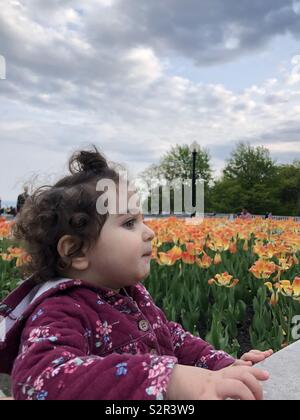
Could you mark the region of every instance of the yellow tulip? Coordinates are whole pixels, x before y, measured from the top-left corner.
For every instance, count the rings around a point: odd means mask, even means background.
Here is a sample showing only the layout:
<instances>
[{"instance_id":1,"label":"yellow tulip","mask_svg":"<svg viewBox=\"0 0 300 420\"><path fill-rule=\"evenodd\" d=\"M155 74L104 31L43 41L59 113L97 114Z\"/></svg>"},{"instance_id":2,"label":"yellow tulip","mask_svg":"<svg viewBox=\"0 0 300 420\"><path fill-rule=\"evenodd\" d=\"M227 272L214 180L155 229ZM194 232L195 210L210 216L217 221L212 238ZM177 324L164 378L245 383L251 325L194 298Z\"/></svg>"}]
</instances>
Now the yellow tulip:
<instances>
[{"instance_id":1,"label":"yellow tulip","mask_svg":"<svg viewBox=\"0 0 300 420\"><path fill-rule=\"evenodd\" d=\"M293 298L295 300L300 302L300 278L296 277L292 283L288 280L283 280L279 282L278 288L280 293L285 296Z\"/></svg>"},{"instance_id":2,"label":"yellow tulip","mask_svg":"<svg viewBox=\"0 0 300 420\"><path fill-rule=\"evenodd\" d=\"M231 288L235 287L239 282L239 280L238 279L234 279L233 276L229 275L228 272L224 272L226 273L218 274L213 278L208 281L209 286L210 285L215 284L220 287L224 287Z\"/></svg>"}]
</instances>

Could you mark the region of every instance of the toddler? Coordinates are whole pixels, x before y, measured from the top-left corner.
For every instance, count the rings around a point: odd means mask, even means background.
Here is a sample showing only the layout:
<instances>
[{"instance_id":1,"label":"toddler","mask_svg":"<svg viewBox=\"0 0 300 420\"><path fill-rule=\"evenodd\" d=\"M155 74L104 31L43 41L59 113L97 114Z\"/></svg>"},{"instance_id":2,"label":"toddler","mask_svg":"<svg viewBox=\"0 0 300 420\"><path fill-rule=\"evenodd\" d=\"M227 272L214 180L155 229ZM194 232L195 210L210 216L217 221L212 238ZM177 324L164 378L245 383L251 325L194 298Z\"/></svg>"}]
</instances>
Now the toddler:
<instances>
[{"instance_id":1,"label":"toddler","mask_svg":"<svg viewBox=\"0 0 300 420\"><path fill-rule=\"evenodd\" d=\"M19 286L0 306L0 372L11 374L14 398L20 400L177 400L227 399L258 400L264 398L260 381L268 380L268 374L251 366L272 354L272 351L264 352L252 351L237 361L224 352L214 350L209 344L185 331L179 324L168 321L163 313L155 304L141 282L149 275L154 232L145 224L142 213L122 211L102 213L98 211L100 194L96 191L99 180L109 180L115 184L119 194L119 174L108 164L104 156L95 148L89 151L79 151L70 158L70 174L52 186L40 188L27 199L16 221L15 232L17 238L23 242L31 256L30 271L31 277Z\"/></svg>"}]
</instances>

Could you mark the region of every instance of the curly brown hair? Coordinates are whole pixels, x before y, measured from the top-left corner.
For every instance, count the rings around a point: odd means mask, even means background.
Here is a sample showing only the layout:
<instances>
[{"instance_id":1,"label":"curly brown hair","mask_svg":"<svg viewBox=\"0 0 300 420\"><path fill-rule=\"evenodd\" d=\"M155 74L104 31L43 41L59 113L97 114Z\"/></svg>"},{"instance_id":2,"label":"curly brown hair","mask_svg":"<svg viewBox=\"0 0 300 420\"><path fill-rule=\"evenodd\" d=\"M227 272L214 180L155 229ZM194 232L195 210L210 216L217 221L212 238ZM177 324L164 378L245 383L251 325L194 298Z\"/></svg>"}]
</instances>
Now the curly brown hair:
<instances>
[{"instance_id":1,"label":"curly brown hair","mask_svg":"<svg viewBox=\"0 0 300 420\"><path fill-rule=\"evenodd\" d=\"M14 235L16 239L20 240L31 257L31 262L24 268L27 275L31 275L38 284L65 274L72 264L72 258L80 255L84 245L91 246L98 238L108 215L98 214L96 207L97 200L101 194L96 191L96 185L99 180L104 178L119 182L119 174L108 163L104 156L93 146L92 150L76 151L69 160L69 168L70 174L62 179L52 186L44 186L39 188L27 199L21 212L18 216L14 228ZM76 244L66 257L61 257L57 250L59 239L65 235L73 235Z\"/></svg>"}]
</instances>

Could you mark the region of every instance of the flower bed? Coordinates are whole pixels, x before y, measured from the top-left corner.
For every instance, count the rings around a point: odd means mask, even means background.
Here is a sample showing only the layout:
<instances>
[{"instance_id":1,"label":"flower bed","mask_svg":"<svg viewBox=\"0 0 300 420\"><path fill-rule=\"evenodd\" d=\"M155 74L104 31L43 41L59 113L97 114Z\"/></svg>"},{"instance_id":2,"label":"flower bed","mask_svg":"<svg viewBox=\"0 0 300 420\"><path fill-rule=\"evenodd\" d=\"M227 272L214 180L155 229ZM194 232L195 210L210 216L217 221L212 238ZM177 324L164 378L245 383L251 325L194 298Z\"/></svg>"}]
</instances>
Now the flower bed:
<instances>
[{"instance_id":1,"label":"flower bed","mask_svg":"<svg viewBox=\"0 0 300 420\"><path fill-rule=\"evenodd\" d=\"M147 222L156 233L154 244L151 276L146 281L146 285L153 297L166 313L169 319L180 322L192 333L204 337L219 349L223 349L234 355L255 348L263 350L271 348L278 350L294 341L293 319L295 315L300 315L300 271L299 262L300 240L300 224L290 220L281 222L263 219L226 221L220 219L206 220L202 223L192 225L176 218L165 220L155 220Z\"/></svg>"}]
</instances>

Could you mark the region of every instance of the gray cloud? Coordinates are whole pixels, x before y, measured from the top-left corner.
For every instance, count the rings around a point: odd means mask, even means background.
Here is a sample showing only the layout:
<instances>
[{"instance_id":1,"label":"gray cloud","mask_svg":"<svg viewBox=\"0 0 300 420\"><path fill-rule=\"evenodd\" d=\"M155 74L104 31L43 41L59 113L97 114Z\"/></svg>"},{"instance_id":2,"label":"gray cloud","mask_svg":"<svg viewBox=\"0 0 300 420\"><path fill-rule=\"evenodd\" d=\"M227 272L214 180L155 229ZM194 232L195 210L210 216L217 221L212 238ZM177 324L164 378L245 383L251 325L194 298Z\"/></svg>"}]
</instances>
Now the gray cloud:
<instances>
[{"instance_id":1,"label":"gray cloud","mask_svg":"<svg viewBox=\"0 0 300 420\"><path fill-rule=\"evenodd\" d=\"M247 133L243 136L236 138L228 138L226 142L212 142L208 147L209 150L214 159L221 160L224 167L224 160L228 159L239 142L249 143L252 147L263 146L269 148L272 157L279 163L290 163L297 159L300 159L300 121L288 120L283 123L275 127L271 127L267 130L264 130L255 136L252 136Z\"/></svg>"},{"instance_id":2,"label":"gray cloud","mask_svg":"<svg viewBox=\"0 0 300 420\"><path fill-rule=\"evenodd\" d=\"M172 75L165 68L173 58L186 58L200 67L225 63L241 56L267 47L269 41L278 35L289 33L298 39L300 30L298 10L290 0L225 0L93 0L57 0L9 0L0 6L0 52L7 60L7 80L0 82L1 173L10 173L12 180L8 182L6 176L0 176L0 190L10 194L13 189L13 179L31 171L53 170L58 172L70 152L81 145L95 143L101 146L111 160L127 162L131 170L141 170L153 162L157 162L163 153L173 144L183 144L197 140L211 151L211 156L221 164L229 155L236 142L243 140L256 144L280 144L299 141L299 88L288 84L290 68L286 70L287 81L279 80L270 87L262 86L240 93L233 92L220 85L200 84L183 77L176 77L176 65ZM292 80L297 80L297 65Z\"/></svg>"},{"instance_id":3,"label":"gray cloud","mask_svg":"<svg viewBox=\"0 0 300 420\"><path fill-rule=\"evenodd\" d=\"M299 142L299 155L300 153L300 121L295 121L293 120L289 121L287 120L276 129L266 133L262 134L258 140L267 143L291 143L289 142L295 143Z\"/></svg>"},{"instance_id":4,"label":"gray cloud","mask_svg":"<svg viewBox=\"0 0 300 420\"><path fill-rule=\"evenodd\" d=\"M104 16L99 12L87 17L86 26L86 32L90 41L94 44L104 43L119 48L140 44L153 46L162 56L172 54L180 55L189 58L198 65L206 66L212 64L226 62L246 53L262 48L274 37L289 32L298 39L300 34L300 15L296 13L293 0L239 0L184 0L154 0L150 2L146 0L121 0Z\"/></svg>"},{"instance_id":5,"label":"gray cloud","mask_svg":"<svg viewBox=\"0 0 300 420\"><path fill-rule=\"evenodd\" d=\"M273 37L289 32L298 38L300 31L300 14L295 13L294 0L256 0L252 1L220 0L152 0L112 0L112 6L108 6L110 2L81 2L77 0L57 1L23 0L19 2L8 2L0 12L0 51L7 60L7 71L11 89L8 93L11 98L13 85L20 100L26 100L39 107L56 107L59 102L63 101L71 107L96 109L109 97L111 102L116 95L121 103L129 96L139 101L140 92L148 88L142 81L160 69L150 68L138 77L137 72L138 57L129 55L136 48L149 49L148 64L155 66L155 56L151 57L152 50L161 59L182 56L190 59L199 66L226 62L263 46ZM220 100L211 92L207 92L206 106L212 106ZM283 99L271 95L266 100L269 104ZM145 56L140 62L140 69L147 64ZM140 100L145 100L144 94ZM118 107L116 100L114 106Z\"/></svg>"},{"instance_id":6,"label":"gray cloud","mask_svg":"<svg viewBox=\"0 0 300 420\"><path fill-rule=\"evenodd\" d=\"M299 39L300 30L300 14L296 14L293 0L239 0L184 0L151 0L114 0L112 7L103 7L101 3L88 1L84 3L77 0L60 1L24 0L17 6L4 7L0 13L0 34L2 54L15 66L31 69L45 79L54 78L71 80L80 84L88 84L93 80L97 80L125 82L131 69L131 63L124 60L124 55L128 50L139 46L150 47L161 57L183 56L190 59L199 66L227 62L249 52L262 48L275 36L290 33ZM25 16L30 24L23 28L17 28L22 22L15 17L19 14Z\"/></svg>"}]
</instances>

